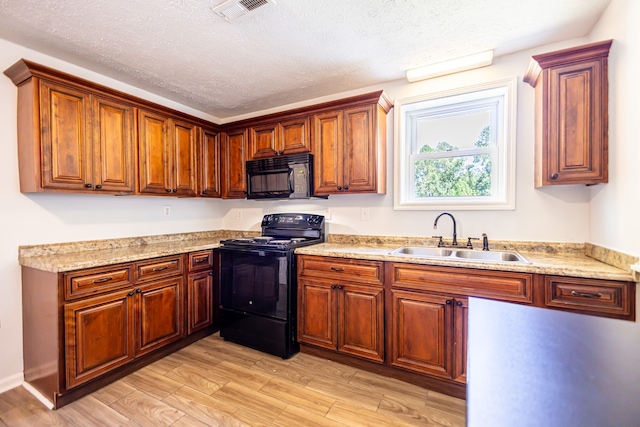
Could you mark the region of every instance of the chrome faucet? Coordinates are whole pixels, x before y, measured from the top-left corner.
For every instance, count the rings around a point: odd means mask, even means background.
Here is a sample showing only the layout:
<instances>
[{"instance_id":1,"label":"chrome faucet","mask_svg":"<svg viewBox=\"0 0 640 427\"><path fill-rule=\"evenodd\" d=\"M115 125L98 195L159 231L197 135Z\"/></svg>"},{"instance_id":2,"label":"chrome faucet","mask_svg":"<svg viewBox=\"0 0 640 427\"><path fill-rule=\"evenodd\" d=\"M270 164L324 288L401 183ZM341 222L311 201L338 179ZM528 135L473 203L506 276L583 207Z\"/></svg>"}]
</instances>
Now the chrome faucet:
<instances>
[{"instance_id":1,"label":"chrome faucet","mask_svg":"<svg viewBox=\"0 0 640 427\"><path fill-rule=\"evenodd\" d=\"M434 222L434 229L437 229L437 224L440 217L444 215L447 215L452 219L453 223L453 239L452 246L458 246L457 238L456 221L453 215L447 212L443 212L437 216Z\"/></svg>"}]
</instances>

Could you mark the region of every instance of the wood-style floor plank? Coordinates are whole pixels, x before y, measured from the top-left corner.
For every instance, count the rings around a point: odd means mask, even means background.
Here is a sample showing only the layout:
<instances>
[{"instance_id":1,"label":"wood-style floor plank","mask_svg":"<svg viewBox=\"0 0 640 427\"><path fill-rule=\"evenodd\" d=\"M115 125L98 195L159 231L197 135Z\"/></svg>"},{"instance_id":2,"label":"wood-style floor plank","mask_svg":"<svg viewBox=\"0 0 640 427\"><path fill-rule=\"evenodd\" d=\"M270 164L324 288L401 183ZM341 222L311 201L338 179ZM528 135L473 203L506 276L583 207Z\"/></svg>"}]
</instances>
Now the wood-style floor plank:
<instances>
[{"instance_id":1,"label":"wood-style floor plank","mask_svg":"<svg viewBox=\"0 0 640 427\"><path fill-rule=\"evenodd\" d=\"M406 383L306 354L298 354L286 360L224 341L216 334L191 345L56 411L50 411L22 387L0 394L0 427L45 426L115 426L138 427L157 426L188 427L288 427L421 426L464 427L466 406L463 400L444 395Z\"/></svg>"}]
</instances>

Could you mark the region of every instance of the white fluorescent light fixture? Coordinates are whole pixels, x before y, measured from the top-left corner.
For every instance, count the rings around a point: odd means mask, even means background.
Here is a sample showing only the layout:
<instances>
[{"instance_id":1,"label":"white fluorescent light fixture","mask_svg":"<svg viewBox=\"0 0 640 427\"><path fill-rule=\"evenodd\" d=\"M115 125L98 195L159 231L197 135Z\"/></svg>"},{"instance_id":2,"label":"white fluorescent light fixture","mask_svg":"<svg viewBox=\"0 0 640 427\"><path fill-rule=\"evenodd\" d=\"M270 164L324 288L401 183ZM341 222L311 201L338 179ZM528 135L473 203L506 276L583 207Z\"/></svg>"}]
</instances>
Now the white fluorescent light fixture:
<instances>
[{"instance_id":1,"label":"white fluorescent light fixture","mask_svg":"<svg viewBox=\"0 0 640 427\"><path fill-rule=\"evenodd\" d=\"M473 69L491 65L493 57L493 50L490 50L470 55L428 65L406 71L406 77L409 82L413 82Z\"/></svg>"}]
</instances>

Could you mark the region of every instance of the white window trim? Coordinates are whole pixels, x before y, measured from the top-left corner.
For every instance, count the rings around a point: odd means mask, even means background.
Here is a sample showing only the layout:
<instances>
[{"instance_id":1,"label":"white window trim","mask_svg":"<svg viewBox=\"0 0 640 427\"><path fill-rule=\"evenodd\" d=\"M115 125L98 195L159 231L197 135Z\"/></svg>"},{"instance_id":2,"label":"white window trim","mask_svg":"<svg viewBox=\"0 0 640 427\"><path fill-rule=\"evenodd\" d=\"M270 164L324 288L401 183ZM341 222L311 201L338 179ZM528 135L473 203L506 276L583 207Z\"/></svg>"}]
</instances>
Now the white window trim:
<instances>
[{"instance_id":1,"label":"white window trim","mask_svg":"<svg viewBox=\"0 0 640 427\"><path fill-rule=\"evenodd\" d=\"M394 210L442 210L446 209L467 210L515 210L515 200L516 135L517 89L518 77L514 77L495 81L400 99L394 100ZM429 201L419 201L411 200L408 194L409 189L407 183L413 167L409 164L410 148L406 142L406 123L405 116L407 108L412 104L424 101L449 97L498 88L506 89L503 121L502 126L504 138L504 144L495 155L501 156L506 169L493 175L493 179L504 180L504 193L494 198L459 197L454 200L450 198L433 198Z\"/></svg>"}]
</instances>

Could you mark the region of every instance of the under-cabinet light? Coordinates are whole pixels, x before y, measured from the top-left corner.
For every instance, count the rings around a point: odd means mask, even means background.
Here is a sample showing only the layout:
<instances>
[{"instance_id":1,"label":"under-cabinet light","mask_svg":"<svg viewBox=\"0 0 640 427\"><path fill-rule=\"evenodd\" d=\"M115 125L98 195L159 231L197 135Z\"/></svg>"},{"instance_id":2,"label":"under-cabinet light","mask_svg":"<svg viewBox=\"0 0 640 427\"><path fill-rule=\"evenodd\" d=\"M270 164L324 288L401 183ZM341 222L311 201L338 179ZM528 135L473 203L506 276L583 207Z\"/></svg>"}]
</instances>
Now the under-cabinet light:
<instances>
[{"instance_id":1,"label":"under-cabinet light","mask_svg":"<svg viewBox=\"0 0 640 427\"><path fill-rule=\"evenodd\" d=\"M491 65L493 57L493 50L482 52L441 62L431 64L406 71L407 81L412 82L432 78L440 76Z\"/></svg>"}]
</instances>

